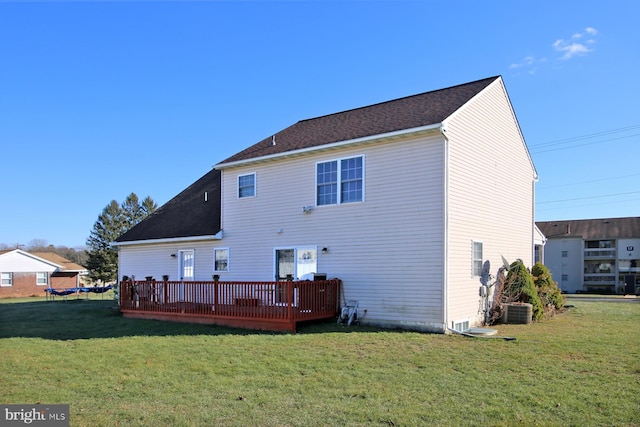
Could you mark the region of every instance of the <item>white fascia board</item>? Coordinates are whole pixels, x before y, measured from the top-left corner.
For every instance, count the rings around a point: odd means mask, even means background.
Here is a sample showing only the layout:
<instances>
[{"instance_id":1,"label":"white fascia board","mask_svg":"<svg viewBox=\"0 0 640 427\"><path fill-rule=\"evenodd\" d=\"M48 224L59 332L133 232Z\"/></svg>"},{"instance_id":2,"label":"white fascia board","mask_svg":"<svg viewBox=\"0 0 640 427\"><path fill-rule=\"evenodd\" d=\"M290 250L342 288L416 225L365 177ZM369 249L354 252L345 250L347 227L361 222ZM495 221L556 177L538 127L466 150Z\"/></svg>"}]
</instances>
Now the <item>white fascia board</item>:
<instances>
[{"instance_id":1,"label":"white fascia board","mask_svg":"<svg viewBox=\"0 0 640 427\"><path fill-rule=\"evenodd\" d=\"M51 266L59 269L62 271L64 270L64 266L57 264L56 263L37 256L25 251L18 249L15 252L20 254L24 256Z\"/></svg>"},{"instance_id":2,"label":"white fascia board","mask_svg":"<svg viewBox=\"0 0 640 427\"><path fill-rule=\"evenodd\" d=\"M222 240L223 234L222 230L214 235L196 236L192 236L172 238L152 239L142 240L123 242L112 242L110 246L125 246L147 244L171 243L190 242L198 241L215 240Z\"/></svg>"},{"instance_id":3,"label":"white fascia board","mask_svg":"<svg viewBox=\"0 0 640 427\"><path fill-rule=\"evenodd\" d=\"M383 140L395 139L414 134L425 134L440 130L442 123L437 123L429 125L379 134L316 146L258 157L249 159L226 163L219 163L213 167L217 169L222 169L275 159L282 158L331 149L338 148L345 146L366 144Z\"/></svg>"}]
</instances>

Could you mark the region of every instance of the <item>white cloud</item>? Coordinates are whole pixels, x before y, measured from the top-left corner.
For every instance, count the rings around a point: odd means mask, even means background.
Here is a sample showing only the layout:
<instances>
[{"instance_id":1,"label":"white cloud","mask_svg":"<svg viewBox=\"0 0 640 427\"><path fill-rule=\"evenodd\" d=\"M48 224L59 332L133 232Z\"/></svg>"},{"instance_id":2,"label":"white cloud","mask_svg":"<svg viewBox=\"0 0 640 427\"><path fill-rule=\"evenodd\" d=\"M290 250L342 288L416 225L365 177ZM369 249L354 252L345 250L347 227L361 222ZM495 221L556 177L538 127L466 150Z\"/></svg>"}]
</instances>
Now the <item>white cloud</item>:
<instances>
[{"instance_id":1,"label":"white cloud","mask_svg":"<svg viewBox=\"0 0 640 427\"><path fill-rule=\"evenodd\" d=\"M595 36L598 34L598 30L592 27L587 27L582 31L575 33L567 40L561 38L556 40L552 45L553 49L560 54L558 60L568 60L576 56L583 56L588 54L594 50L594 46L596 42ZM517 70L517 74L524 73L531 74L535 74L547 60L543 57L539 58L533 55L528 55L518 62L512 63L508 66L510 70Z\"/></svg>"},{"instance_id":2,"label":"white cloud","mask_svg":"<svg viewBox=\"0 0 640 427\"><path fill-rule=\"evenodd\" d=\"M530 55L525 57L518 63L513 63L508 67L513 70L517 69L521 69L526 70L526 72L530 74L534 74L542 63L546 62L546 58L537 58Z\"/></svg>"},{"instance_id":3,"label":"white cloud","mask_svg":"<svg viewBox=\"0 0 640 427\"><path fill-rule=\"evenodd\" d=\"M582 32L573 34L571 38L573 41L567 41L563 39L558 39L552 45L555 50L562 53L561 60L567 60L578 55L584 55L594 50L586 45L595 45L595 39L591 38L585 41L584 43L575 41L581 39L586 36L594 36L599 32L594 28L588 27Z\"/></svg>"}]
</instances>

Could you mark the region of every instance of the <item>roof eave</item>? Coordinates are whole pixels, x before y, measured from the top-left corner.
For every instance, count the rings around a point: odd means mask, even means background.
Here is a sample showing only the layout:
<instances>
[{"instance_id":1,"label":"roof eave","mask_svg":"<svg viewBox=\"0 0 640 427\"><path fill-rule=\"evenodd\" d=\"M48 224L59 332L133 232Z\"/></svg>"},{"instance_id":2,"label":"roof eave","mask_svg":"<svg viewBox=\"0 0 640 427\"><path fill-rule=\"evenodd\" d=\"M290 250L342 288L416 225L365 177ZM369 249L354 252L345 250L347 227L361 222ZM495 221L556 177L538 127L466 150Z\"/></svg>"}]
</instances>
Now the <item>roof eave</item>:
<instances>
[{"instance_id":1,"label":"roof eave","mask_svg":"<svg viewBox=\"0 0 640 427\"><path fill-rule=\"evenodd\" d=\"M111 245L114 246L125 246L147 244L171 243L190 242L198 241L215 240L222 240L223 236L223 232L221 229L219 232L213 235L194 236L178 237L167 238L149 239L137 240L133 241L117 242L112 242Z\"/></svg>"},{"instance_id":2,"label":"roof eave","mask_svg":"<svg viewBox=\"0 0 640 427\"><path fill-rule=\"evenodd\" d=\"M346 146L359 145L366 144L383 140L390 140L397 139L411 135L416 135L427 134L440 131L443 123L436 123L430 125L373 135L316 146L263 156L247 159L218 164L214 166L217 169L223 169L240 166L282 158L297 156L309 153L334 149Z\"/></svg>"}]
</instances>

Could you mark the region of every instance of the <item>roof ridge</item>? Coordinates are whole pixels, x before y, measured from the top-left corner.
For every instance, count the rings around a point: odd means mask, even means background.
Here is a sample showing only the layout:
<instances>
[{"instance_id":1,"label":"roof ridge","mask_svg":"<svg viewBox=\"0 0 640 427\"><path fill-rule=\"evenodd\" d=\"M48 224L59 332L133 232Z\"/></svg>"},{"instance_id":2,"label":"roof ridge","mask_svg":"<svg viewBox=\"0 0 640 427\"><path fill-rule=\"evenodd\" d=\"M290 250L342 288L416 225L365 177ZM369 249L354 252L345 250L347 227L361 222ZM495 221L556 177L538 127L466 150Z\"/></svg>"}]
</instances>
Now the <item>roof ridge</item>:
<instances>
[{"instance_id":1,"label":"roof ridge","mask_svg":"<svg viewBox=\"0 0 640 427\"><path fill-rule=\"evenodd\" d=\"M346 113L364 109L377 106L395 102L423 96L427 94L431 94L442 91L448 91L460 87L472 85L481 82L500 78L500 74L495 76L480 79L470 82L468 82L423 92L391 99L345 110L300 120L295 123L301 123L327 117L329 117ZM285 127L280 132L286 129ZM292 125L288 127L294 126Z\"/></svg>"}]
</instances>

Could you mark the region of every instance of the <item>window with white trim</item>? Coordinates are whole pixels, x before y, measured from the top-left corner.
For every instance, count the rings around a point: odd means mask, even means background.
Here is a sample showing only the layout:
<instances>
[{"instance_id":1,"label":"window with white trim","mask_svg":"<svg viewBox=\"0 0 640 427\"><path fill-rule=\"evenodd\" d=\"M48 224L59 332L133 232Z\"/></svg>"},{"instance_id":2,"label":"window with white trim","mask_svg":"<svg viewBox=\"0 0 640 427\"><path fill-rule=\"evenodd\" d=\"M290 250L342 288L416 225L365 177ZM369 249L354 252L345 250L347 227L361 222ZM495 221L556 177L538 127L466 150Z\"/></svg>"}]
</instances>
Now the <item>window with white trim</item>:
<instances>
[{"instance_id":1,"label":"window with white trim","mask_svg":"<svg viewBox=\"0 0 640 427\"><path fill-rule=\"evenodd\" d=\"M472 272L473 276L482 276L483 258L483 243L479 241L472 241Z\"/></svg>"},{"instance_id":2,"label":"window with white trim","mask_svg":"<svg viewBox=\"0 0 640 427\"><path fill-rule=\"evenodd\" d=\"M7 287L9 287L13 285L13 273L9 272L10 273L6 273L2 272L4 273L0 273L0 286Z\"/></svg>"},{"instance_id":3,"label":"window with white trim","mask_svg":"<svg viewBox=\"0 0 640 427\"><path fill-rule=\"evenodd\" d=\"M241 198L255 197L256 193L256 173L241 175L238 178L238 197Z\"/></svg>"},{"instance_id":4,"label":"window with white trim","mask_svg":"<svg viewBox=\"0 0 640 427\"><path fill-rule=\"evenodd\" d=\"M40 286L43 286L48 285L48 273L46 272L37 272L36 275L36 284Z\"/></svg>"},{"instance_id":5,"label":"window with white trim","mask_svg":"<svg viewBox=\"0 0 640 427\"><path fill-rule=\"evenodd\" d=\"M214 272L224 272L229 271L229 248L219 248L214 250Z\"/></svg>"},{"instance_id":6,"label":"window with white trim","mask_svg":"<svg viewBox=\"0 0 640 427\"><path fill-rule=\"evenodd\" d=\"M316 202L317 206L357 202L362 202L364 199L364 160L363 156L353 157L318 163L316 169Z\"/></svg>"}]
</instances>

